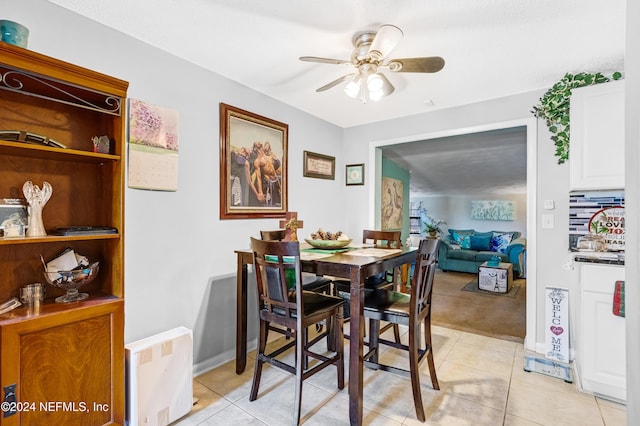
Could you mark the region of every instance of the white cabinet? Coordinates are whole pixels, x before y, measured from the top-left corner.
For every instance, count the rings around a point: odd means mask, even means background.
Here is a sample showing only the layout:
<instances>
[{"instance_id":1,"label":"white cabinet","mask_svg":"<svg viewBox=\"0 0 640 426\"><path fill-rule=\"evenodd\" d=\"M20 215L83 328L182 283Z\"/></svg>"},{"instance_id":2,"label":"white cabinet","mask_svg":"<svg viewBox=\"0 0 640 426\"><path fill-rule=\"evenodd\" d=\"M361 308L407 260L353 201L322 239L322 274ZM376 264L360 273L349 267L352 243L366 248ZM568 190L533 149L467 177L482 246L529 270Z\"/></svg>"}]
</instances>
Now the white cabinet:
<instances>
[{"instance_id":1,"label":"white cabinet","mask_svg":"<svg viewBox=\"0 0 640 426\"><path fill-rule=\"evenodd\" d=\"M573 89L570 104L570 150L569 154L570 174L570 190L624 189L624 133L624 80L619 80Z\"/></svg>"},{"instance_id":2,"label":"white cabinet","mask_svg":"<svg viewBox=\"0 0 640 426\"><path fill-rule=\"evenodd\" d=\"M576 358L578 371L583 389L605 397L626 401L626 356L625 333L625 318L614 315L612 311L615 282L619 280L624 280L624 266L593 264L580 264L581 305L580 332L578 351Z\"/></svg>"}]
</instances>

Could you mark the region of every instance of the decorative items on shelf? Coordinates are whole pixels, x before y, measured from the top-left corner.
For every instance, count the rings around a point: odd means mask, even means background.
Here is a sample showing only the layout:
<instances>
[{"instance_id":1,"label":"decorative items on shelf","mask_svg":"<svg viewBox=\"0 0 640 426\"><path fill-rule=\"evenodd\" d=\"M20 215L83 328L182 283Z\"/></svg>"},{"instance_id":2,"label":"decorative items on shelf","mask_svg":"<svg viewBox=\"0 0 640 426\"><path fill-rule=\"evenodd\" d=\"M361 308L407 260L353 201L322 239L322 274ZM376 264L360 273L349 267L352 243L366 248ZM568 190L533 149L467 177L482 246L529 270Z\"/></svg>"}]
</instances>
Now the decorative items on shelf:
<instances>
[{"instance_id":1,"label":"decorative items on shelf","mask_svg":"<svg viewBox=\"0 0 640 426\"><path fill-rule=\"evenodd\" d=\"M23 305L22 304L16 297L14 297L5 302L0 305L0 314L3 314L19 307Z\"/></svg>"},{"instance_id":2,"label":"decorative items on shelf","mask_svg":"<svg viewBox=\"0 0 640 426\"><path fill-rule=\"evenodd\" d=\"M46 146L64 149L68 148L64 144L45 136L23 130L0 130L0 139L8 141L13 141L37 145Z\"/></svg>"},{"instance_id":3,"label":"decorative items on shelf","mask_svg":"<svg viewBox=\"0 0 640 426\"><path fill-rule=\"evenodd\" d=\"M24 48L27 48L29 31L26 27L16 22L8 20L0 20L0 24L1 40L4 42Z\"/></svg>"},{"instance_id":4,"label":"decorative items on shelf","mask_svg":"<svg viewBox=\"0 0 640 426\"><path fill-rule=\"evenodd\" d=\"M23 192L27 201L29 204L29 223L26 235L29 237L47 236L46 231L43 224L42 211L45 205L50 198L53 190L51 185L47 182L43 182L43 188L41 189L30 181L27 181L23 186Z\"/></svg>"},{"instance_id":5,"label":"decorative items on shelf","mask_svg":"<svg viewBox=\"0 0 640 426\"><path fill-rule=\"evenodd\" d=\"M51 261L45 263L44 259L40 256L44 267L44 276L46 280L50 285L64 289L68 293L55 299L57 303L64 303L83 300L89 297L87 293L79 293L78 288L92 281L97 275L99 270L100 262L96 262L90 263L87 257L77 253L72 248L67 248Z\"/></svg>"},{"instance_id":6,"label":"decorative items on shelf","mask_svg":"<svg viewBox=\"0 0 640 426\"><path fill-rule=\"evenodd\" d=\"M45 287L40 283L30 283L32 284L27 284L20 288L20 299L23 304L30 306L37 306L44 301L45 295Z\"/></svg>"},{"instance_id":7,"label":"decorative items on shelf","mask_svg":"<svg viewBox=\"0 0 640 426\"><path fill-rule=\"evenodd\" d=\"M28 221L27 205L24 199L6 199L0 199L0 228L4 233L3 237L7 238L24 237Z\"/></svg>"},{"instance_id":8,"label":"decorative items on shelf","mask_svg":"<svg viewBox=\"0 0 640 426\"><path fill-rule=\"evenodd\" d=\"M110 141L108 136L95 136L91 139L93 144L93 152L106 154L110 154Z\"/></svg>"}]
</instances>

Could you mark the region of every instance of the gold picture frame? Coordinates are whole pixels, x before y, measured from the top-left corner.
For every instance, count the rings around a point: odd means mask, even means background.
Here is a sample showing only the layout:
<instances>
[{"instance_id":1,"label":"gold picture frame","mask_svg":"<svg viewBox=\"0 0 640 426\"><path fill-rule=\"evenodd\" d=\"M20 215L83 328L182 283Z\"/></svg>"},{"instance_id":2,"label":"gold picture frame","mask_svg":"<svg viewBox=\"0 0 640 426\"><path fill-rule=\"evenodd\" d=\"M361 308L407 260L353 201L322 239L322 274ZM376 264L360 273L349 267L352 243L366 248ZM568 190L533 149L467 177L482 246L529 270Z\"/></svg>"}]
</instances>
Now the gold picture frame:
<instances>
[{"instance_id":1,"label":"gold picture frame","mask_svg":"<svg viewBox=\"0 0 640 426\"><path fill-rule=\"evenodd\" d=\"M288 200L288 169L287 165L288 151L288 125L220 102L220 219L284 218L287 210Z\"/></svg>"},{"instance_id":2,"label":"gold picture frame","mask_svg":"<svg viewBox=\"0 0 640 426\"><path fill-rule=\"evenodd\" d=\"M323 179L335 180L335 157L330 156L307 151L303 151L303 177L309 177Z\"/></svg>"}]
</instances>

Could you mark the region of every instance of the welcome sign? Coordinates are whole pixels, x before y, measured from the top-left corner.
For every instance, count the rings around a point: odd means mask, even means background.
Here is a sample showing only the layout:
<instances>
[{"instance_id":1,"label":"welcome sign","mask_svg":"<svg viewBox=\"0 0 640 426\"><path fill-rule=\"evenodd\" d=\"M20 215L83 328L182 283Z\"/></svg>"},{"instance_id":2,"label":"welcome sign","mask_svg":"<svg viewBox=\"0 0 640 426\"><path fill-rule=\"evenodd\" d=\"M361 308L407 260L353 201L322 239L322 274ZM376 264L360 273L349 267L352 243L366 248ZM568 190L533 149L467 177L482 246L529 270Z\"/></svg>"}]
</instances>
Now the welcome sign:
<instances>
[{"instance_id":1,"label":"welcome sign","mask_svg":"<svg viewBox=\"0 0 640 426\"><path fill-rule=\"evenodd\" d=\"M566 363L569 363L569 320L568 297L568 290L562 288L546 287L545 322L545 339L546 347L545 358Z\"/></svg>"}]
</instances>

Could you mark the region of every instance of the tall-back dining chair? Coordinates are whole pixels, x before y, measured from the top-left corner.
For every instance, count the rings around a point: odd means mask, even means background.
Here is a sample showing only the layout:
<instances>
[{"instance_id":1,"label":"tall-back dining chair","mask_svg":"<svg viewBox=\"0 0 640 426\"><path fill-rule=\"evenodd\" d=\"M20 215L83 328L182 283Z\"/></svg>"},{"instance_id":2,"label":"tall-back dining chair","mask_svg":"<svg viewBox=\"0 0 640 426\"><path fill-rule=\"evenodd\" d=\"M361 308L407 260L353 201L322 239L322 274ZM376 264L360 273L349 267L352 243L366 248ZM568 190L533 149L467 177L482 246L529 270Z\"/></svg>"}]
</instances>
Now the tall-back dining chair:
<instances>
[{"instance_id":1,"label":"tall-back dining chair","mask_svg":"<svg viewBox=\"0 0 640 426\"><path fill-rule=\"evenodd\" d=\"M372 243L379 248L402 248L401 237L401 231L363 230L363 244ZM386 288L392 287L395 283L397 275L394 270L381 273L373 277L368 277L368 282L365 283L365 286L380 288L382 286ZM391 282L387 281L388 277L392 278Z\"/></svg>"},{"instance_id":2,"label":"tall-back dining chair","mask_svg":"<svg viewBox=\"0 0 640 426\"><path fill-rule=\"evenodd\" d=\"M302 275L303 286L304 290L314 291L324 293L330 293L331 291L332 280L326 277L316 275L311 273L303 272ZM283 241L287 230L279 229L277 230L266 231L260 230L261 240L278 241Z\"/></svg>"},{"instance_id":3,"label":"tall-back dining chair","mask_svg":"<svg viewBox=\"0 0 640 426\"><path fill-rule=\"evenodd\" d=\"M401 231L395 231L363 230L363 235L362 240L363 244L373 244L379 248L401 248ZM387 272L383 272L370 277L365 278L365 289L387 288L393 286L393 282L387 282ZM336 290L336 295L339 292L349 292L350 288L350 281L346 280L334 280L334 286ZM348 306L345 306L345 318L349 318Z\"/></svg>"},{"instance_id":4,"label":"tall-back dining chair","mask_svg":"<svg viewBox=\"0 0 640 426\"><path fill-rule=\"evenodd\" d=\"M385 248L392 249L401 247L401 231L395 231L369 230L363 230L363 235L362 240L363 244L373 244L379 248ZM366 290L387 289L394 286L395 275L395 271L385 271L370 277L365 278L364 286ZM345 304L344 315L345 321L350 318L349 298L350 290L350 281L346 280L334 280L334 284L335 294L347 299ZM400 333L398 325L393 325L395 340L400 343ZM387 277L390 273L394 278L391 282L387 281ZM385 326L384 331L390 327Z\"/></svg>"},{"instance_id":5,"label":"tall-back dining chair","mask_svg":"<svg viewBox=\"0 0 640 426\"><path fill-rule=\"evenodd\" d=\"M410 377L416 414L421 423L426 421L420 388L420 364L426 356L427 360L433 389L439 389L435 368L432 349L431 328L431 312L433 284L436 267L436 259L439 240L427 238L420 241L413 275L410 295L396 291L386 290L374 290L365 296L364 317L370 319L369 336L369 350L364 357L366 367L388 371L400 375ZM379 344L383 344L408 351L409 365L408 370L379 363ZM381 321L408 326L408 345L381 338L379 334ZM420 332L422 324L423 328L424 347L422 346Z\"/></svg>"},{"instance_id":6,"label":"tall-back dining chair","mask_svg":"<svg viewBox=\"0 0 640 426\"><path fill-rule=\"evenodd\" d=\"M363 230L363 243L374 243L377 247L392 248L399 248L402 246L401 239L401 231L392 231L370 230Z\"/></svg>"},{"instance_id":7,"label":"tall-back dining chair","mask_svg":"<svg viewBox=\"0 0 640 426\"><path fill-rule=\"evenodd\" d=\"M343 318L343 300L337 297L316 292L303 290L301 272L299 242L265 241L251 238L258 295L259 338L253 380L249 401L257 400L263 365L267 363L290 373L296 376L296 382L294 406L294 424L300 424L302 385L304 380L325 368L332 365L336 367L338 388L344 389ZM267 353L266 349L269 328L272 323L294 331L291 339ZM333 353L315 352L310 348L330 333L332 333ZM336 327L328 327L326 331L309 340L307 333L307 327L323 321L334 323ZM280 357L287 350L295 346L295 366ZM307 365L308 357L313 358L319 362ZM277 346L278 340L270 344Z\"/></svg>"}]
</instances>

